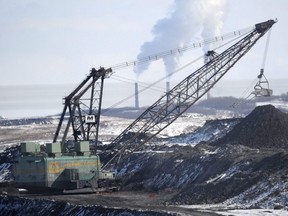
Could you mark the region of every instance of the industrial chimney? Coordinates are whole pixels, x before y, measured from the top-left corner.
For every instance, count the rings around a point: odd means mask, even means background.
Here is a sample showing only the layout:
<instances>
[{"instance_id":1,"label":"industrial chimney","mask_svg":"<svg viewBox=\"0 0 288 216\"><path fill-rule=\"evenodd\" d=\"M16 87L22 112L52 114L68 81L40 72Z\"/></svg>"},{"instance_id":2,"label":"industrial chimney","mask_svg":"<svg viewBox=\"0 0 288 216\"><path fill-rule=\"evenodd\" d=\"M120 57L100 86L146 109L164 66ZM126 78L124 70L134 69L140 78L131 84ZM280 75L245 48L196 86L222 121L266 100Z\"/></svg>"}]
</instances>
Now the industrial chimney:
<instances>
[{"instance_id":1,"label":"industrial chimney","mask_svg":"<svg viewBox=\"0 0 288 216\"><path fill-rule=\"evenodd\" d=\"M217 53L215 51L211 50L210 51L206 51L208 52L204 55L204 64L208 64L210 61L214 61L213 60L217 55ZM216 81L216 77L215 75L213 79L212 77L213 80L208 81L207 84L207 88L209 88L211 82L215 82ZM210 89L207 93L207 99L211 98L211 96Z\"/></svg>"},{"instance_id":2,"label":"industrial chimney","mask_svg":"<svg viewBox=\"0 0 288 216\"><path fill-rule=\"evenodd\" d=\"M138 88L138 84L139 83L135 82L135 109L139 109L139 99Z\"/></svg>"},{"instance_id":3,"label":"industrial chimney","mask_svg":"<svg viewBox=\"0 0 288 216\"><path fill-rule=\"evenodd\" d=\"M168 81L166 81L166 92L167 94L170 90L170 82Z\"/></svg>"},{"instance_id":4,"label":"industrial chimney","mask_svg":"<svg viewBox=\"0 0 288 216\"><path fill-rule=\"evenodd\" d=\"M168 81L166 81L166 92L167 96L167 100L168 102L170 97L168 93L170 90L170 82Z\"/></svg>"},{"instance_id":5,"label":"industrial chimney","mask_svg":"<svg viewBox=\"0 0 288 216\"><path fill-rule=\"evenodd\" d=\"M208 55L209 51L208 50L208 53L204 55L204 64L206 64L210 61L209 57L209 53ZM207 93L207 99L210 99L211 97L210 89ZM207 86L210 86L210 82L211 81L207 82ZM207 74L206 76L208 76Z\"/></svg>"}]
</instances>

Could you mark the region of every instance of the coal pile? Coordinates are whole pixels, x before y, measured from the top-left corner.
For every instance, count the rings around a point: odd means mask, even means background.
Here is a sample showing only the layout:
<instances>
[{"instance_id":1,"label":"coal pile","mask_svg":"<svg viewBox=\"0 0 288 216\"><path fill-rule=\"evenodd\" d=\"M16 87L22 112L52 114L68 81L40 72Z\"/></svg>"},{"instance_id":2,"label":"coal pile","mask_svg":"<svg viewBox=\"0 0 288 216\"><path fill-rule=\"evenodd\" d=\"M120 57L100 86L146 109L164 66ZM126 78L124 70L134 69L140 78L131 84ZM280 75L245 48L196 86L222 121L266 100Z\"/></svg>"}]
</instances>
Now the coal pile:
<instances>
[{"instance_id":1,"label":"coal pile","mask_svg":"<svg viewBox=\"0 0 288 216\"><path fill-rule=\"evenodd\" d=\"M218 121L208 122L194 134L190 134L191 138L194 137L206 138L194 147L188 146L175 145L174 150L164 153L158 154L151 152L150 155L144 153L131 155L128 162L122 166L124 171L128 173L127 178L124 182L124 188L128 190L164 191L168 189L175 191L175 196L166 200L166 203L174 205L193 204L221 203L236 204L248 208L273 208L279 205L283 208L287 208L288 202L286 199L288 188L288 170L287 166L288 156L288 114L282 112L270 105L255 108L249 115L242 119L237 119L226 121ZM192 139L185 138L186 142ZM207 136L212 133L214 136ZM214 141L217 137L219 141Z\"/></svg>"},{"instance_id":2,"label":"coal pile","mask_svg":"<svg viewBox=\"0 0 288 216\"><path fill-rule=\"evenodd\" d=\"M229 132L226 136L219 140L217 143L232 144L239 144L254 148L288 148L288 114L282 112L271 105L266 105L257 107L247 116Z\"/></svg>"}]
</instances>

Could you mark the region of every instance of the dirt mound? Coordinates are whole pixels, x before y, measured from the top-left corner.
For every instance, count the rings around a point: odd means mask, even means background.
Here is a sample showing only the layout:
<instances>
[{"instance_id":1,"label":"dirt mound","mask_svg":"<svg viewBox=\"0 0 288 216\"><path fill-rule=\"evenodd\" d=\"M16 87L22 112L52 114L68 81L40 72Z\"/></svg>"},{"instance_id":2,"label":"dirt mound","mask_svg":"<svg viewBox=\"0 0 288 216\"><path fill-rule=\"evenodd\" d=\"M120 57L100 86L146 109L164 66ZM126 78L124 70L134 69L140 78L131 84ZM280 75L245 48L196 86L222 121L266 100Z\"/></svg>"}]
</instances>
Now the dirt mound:
<instances>
[{"instance_id":1,"label":"dirt mound","mask_svg":"<svg viewBox=\"0 0 288 216\"><path fill-rule=\"evenodd\" d=\"M218 143L240 144L248 146L254 148L262 148L260 147L269 148L288 148L288 114L282 112L271 105L266 105L257 107L237 125L224 137L217 142Z\"/></svg>"}]
</instances>

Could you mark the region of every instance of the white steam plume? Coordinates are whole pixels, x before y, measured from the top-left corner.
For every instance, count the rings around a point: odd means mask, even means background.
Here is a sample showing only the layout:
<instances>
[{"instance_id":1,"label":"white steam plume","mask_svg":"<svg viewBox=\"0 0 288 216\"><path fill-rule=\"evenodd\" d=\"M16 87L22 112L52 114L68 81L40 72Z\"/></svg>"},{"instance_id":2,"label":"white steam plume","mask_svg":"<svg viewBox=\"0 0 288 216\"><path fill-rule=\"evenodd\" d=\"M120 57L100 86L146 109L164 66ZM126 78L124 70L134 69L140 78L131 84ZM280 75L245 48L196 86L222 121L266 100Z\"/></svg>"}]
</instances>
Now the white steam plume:
<instances>
[{"instance_id":1,"label":"white steam plume","mask_svg":"<svg viewBox=\"0 0 288 216\"><path fill-rule=\"evenodd\" d=\"M190 42L194 35L202 29L202 37L206 38L214 36L219 34L223 24L224 11L227 5L226 0L174 0L174 10L171 12L169 17L159 20L154 26L152 31L154 35L154 37L152 41L145 42L141 47L141 51L137 57L139 59L157 53L182 46L187 43ZM171 55L171 56L163 58L167 75L169 77L176 68L178 63L179 56L175 55ZM135 67L135 72L138 80L139 75L149 68L150 62L144 64L140 64Z\"/></svg>"}]
</instances>

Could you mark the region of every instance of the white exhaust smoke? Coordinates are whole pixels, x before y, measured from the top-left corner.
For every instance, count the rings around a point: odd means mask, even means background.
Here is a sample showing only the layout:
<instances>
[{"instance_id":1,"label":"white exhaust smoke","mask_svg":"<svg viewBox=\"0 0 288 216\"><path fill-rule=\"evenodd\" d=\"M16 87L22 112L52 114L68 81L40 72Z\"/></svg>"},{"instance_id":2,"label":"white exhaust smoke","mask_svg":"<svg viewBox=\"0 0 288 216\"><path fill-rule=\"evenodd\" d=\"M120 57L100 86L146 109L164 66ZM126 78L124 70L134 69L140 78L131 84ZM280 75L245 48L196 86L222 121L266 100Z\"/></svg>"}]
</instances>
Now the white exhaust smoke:
<instances>
[{"instance_id":1,"label":"white exhaust smoke","mask_svg":"<svg viewBox=\"0 0 288 216\"><path fill-rule=\"evenodd\" d=\"M182 46L190 41L196 33L200 32L202 30L201 34L203 38L212 37L219 34L223 24L224 12L227 4L227 0L174 0L174 10L171 12L169 17L159 20L154 26L152 31L155 37L150 41L144 42L137 58L142 58L157 53ZM163 58L168 81L178 65L178 55L171 55L171 56ZM147 70L150 64L149 61L148 63L136 65L134 70L138 79L140 74ZM204 47L205 53L210 47Z\"/></svg>"}]
</instances>

